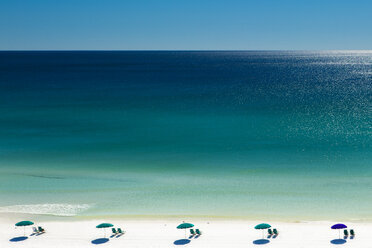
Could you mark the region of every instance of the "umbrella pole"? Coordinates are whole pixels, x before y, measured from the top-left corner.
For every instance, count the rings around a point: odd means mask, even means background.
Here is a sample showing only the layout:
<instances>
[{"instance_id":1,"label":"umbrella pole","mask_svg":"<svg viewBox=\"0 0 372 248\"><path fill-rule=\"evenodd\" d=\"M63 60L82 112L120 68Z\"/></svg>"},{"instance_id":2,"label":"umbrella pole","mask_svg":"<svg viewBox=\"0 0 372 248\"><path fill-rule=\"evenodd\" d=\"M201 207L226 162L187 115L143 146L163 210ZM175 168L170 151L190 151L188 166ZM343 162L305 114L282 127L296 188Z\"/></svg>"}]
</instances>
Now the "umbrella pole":
<instances>
[{"instance_id":1,"label":"umbrella pole","mask_svg":"<svg viewBox=\"0 0 372 248\"><path fill-rule=\"evenodd\" d=\"M340 228L339 230L339 240L340 238Z\"/></svg>"},{"instance_id":2,"label":"umbrella pole","mask_svg":"<svg viewBox=\"0 0 372 248\"><path fill-rule=\"evenodd\" d=\"M186 228L185 230L185 240L186 238Z\"/></svg>"},{"instance_id":3,"label":"umbrella pole","mask_svg":"<svg viewBox=\"0 0 372 248\"><path fill-rule=\"evenodd\" d=\"M264 229L262 229L262 240L264 237Z\"/></svg>"},{"instance_id":4,"label":"umbrella pole","mask_svg":"<svg viewBox=\"0 0 372 248\"><path fill-rule=\"evenodd\" d=\"M24 237L25 235L25 225L24 227Z\"/></svg>"}]
</instances>

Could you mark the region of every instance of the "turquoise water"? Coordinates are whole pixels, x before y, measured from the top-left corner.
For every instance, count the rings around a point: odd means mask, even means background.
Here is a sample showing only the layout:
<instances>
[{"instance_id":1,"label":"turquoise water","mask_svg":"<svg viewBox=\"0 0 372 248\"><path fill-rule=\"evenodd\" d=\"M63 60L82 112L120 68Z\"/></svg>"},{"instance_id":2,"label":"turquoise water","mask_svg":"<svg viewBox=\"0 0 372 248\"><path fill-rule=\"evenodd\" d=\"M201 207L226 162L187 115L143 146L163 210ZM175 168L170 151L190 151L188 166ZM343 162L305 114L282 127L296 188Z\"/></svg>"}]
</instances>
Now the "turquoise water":
<instances>
[{"instance_id":1,"label":"turquoise water","mask_svg":"<svg viewBox=\"0 0 372 248\"><path fill-rule=\"evenodd\" d=\"M0 52L0 212L29 213L68 216L171 216L178 215L265 218L284 220L324 219L372 220L372 179L372 104L372 53L368 52L251 52Z\"/></svg>"}]
</instances>

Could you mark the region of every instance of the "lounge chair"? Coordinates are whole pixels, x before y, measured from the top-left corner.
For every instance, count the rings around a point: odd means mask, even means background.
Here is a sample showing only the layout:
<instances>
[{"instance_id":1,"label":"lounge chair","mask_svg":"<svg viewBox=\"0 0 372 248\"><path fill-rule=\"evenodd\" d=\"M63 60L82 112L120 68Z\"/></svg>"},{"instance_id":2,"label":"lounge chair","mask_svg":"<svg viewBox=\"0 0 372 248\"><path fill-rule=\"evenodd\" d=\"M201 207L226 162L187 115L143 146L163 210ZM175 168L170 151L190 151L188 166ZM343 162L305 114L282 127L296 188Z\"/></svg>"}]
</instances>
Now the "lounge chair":
<instances>
[{"instance_id":1,"label":"lounge chair","mask_svg":"<svg viewBox=\"0 0 372 248\"><path fill-rule=\"evenodd\" d=\"M118 234L118 233L115 228L112 228L112 234L114 235Z\"/></svg>"},{"instance_id":2,"label":"lounge chair","mask_svg":"<svg viewBox=\"0 0 372 248\"><path fill-rule=\"evenodd\" d=\"M344 229L344 236L348 236L349 234L347 229Z\"/></svg>"},{"instance_id":3,"label":"lounge chair","mask_svg":"<svg viewBox=\"0 0 372 248\"><path fill-rule=\"evenodd\" d=\"M195 234L194 229L190 229L190 233L192 236L196 235L196 232Z\"/></svg>"},{"instance_id":4,"label":"lounge chair","mask_svg":"<svg viewBox=\"0 0 372 248\"><path fill-rule=\"evenodd\" d=\"M355 233L353 229L350 229L350 234L351 236L355 236Z\"/></svg>"},{"instance_id":5,"label":"lounge chair","mask_svg":"<svg viewBox=\"0 0 372 248\"><path fill-rule=\"evenodd\" d=\"M35 227L33 227L33 232L35 233L39 233L38 229Z\"/></svg>"},{"instance_id":6,"label":"lounge chair","mask_svg":"<svg viewBox=\"0 0 372 248\"><path fill-rule=\"evenodd\" d=\"M280 233L278 232L277 229L274 228L273 231L274 234L277 235Z\"/></svg>"},{"instance_id":7,"label":"lounge chair","mask_svg":"<svg viewBox=\"0 0 372 248\"><path fill-rule=\"evenodd\" d=\"M196 234L201 235L202 235L202 232L198 229L195 230Z\"/></svg>"},{"instance_id":8,"label":"lounge chair","mask_svg":"<svg viewBox=\"0 0 372 248\"><path fill-rule=\"evenodd\" d=\"M268 229L268 234L270 235L274 234L273 233L271 229Z\"/></svg>"},{"instance_id":9,"label":"lounge chair","mask_svg":"<svg viewBox=\"0 0 372 248\"><path fill-rule=\"evenodd\" d=\"M121 228L118 228L118 233L121 234L125 234L125 231L122 231Z\"/></svg>"},{"instance_id":10,"label":"lounge chair","mask_svg":"<svg viewBox=\"0 0 372 248\"><path fill-rule=\"evenodd\" d=\"M44 233L45 231L40 225L38 228L39 233Z\"/></svg>"}]
</instances>

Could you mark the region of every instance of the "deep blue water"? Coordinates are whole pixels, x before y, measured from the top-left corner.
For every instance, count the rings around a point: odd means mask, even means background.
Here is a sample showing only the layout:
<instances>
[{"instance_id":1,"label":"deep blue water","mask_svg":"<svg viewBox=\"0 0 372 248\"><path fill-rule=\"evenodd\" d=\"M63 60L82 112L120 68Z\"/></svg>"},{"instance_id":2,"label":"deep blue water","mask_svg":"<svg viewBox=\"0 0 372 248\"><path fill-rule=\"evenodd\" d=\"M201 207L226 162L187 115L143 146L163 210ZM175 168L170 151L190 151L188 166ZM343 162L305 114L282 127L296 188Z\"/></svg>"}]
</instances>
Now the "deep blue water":
<instances>
[{"instance_id":1,"label":"deep blue water","mask_svg":"<svg viewBox=\"0 0 372 248\"><path fill-rule=\"evenodd\" d=\"M113 214L164 215L266 216L284 219L312 218L316 219L335 218L341 215L350 219L372 218L370 193L372 189L372 52L287 52L283 51L215 52L134 52L0 52L0 197L0 212L14 211L33 212L32 204L43 204L54 214L72 209L77 206L90 206L88 210L75 212L81 215Z\"/></svg>"}]
</instances>

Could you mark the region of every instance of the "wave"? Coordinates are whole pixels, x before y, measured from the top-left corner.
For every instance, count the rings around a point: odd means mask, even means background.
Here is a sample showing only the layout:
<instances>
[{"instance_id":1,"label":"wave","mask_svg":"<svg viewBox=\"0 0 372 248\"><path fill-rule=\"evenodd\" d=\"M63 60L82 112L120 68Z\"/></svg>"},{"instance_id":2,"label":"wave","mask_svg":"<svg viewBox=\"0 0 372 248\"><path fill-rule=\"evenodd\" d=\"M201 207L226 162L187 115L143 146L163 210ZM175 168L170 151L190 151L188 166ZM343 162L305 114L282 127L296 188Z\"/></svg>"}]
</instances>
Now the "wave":
<instances>
[{"instance_id":1,"label":"wave","mask_svg":"<svg viewBox=\"0 0 372 248\"><path fill-rule=\"evenodd\" d=\"M18 205L6 206L0 207L0 213L12 213L35 214L44 215L65 216L75 216L82 212L92 207L88 204L31 204L29 205Z\"/></svg>"}]
</instances>

